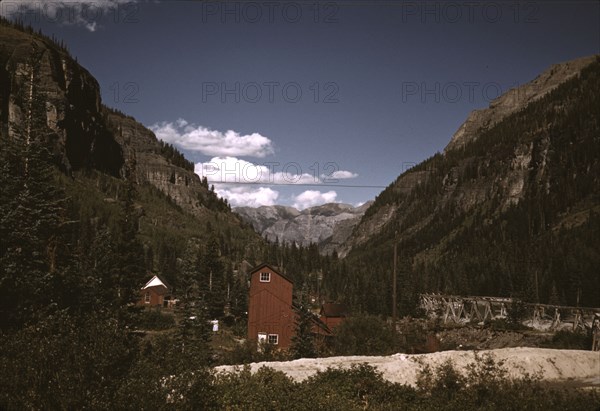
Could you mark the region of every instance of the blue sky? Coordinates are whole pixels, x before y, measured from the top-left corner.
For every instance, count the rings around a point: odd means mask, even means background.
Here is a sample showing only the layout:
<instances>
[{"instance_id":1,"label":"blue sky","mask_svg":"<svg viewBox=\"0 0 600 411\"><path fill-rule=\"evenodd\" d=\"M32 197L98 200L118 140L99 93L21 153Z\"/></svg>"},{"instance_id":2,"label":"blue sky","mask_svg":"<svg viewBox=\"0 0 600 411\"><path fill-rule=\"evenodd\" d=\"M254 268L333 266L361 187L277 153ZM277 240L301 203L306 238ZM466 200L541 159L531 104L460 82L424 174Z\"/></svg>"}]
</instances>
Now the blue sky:
<instances>
[{"instance_id":1,"label":"blue sky","mask_svg":"<svg viewBox=\"0 0 600 411\"><path fill-rule=\"evenodd\" d=\"M65 41L73 55L100 81L104 103L135 117L161 138L174 144L212 181L227 181L231 184L216 184L218 193L235 205L285 204L301 208L332 201L358 204L372 199L407 168L442 150L472 109L486 107L492 98L531 79L552 64L600 52L600 7L598 1L505 1L431 2L399 1L282 2L112 1L69 2L5 1L0 2L1 14L21 19Z\"/></svg>"}]
</instances>

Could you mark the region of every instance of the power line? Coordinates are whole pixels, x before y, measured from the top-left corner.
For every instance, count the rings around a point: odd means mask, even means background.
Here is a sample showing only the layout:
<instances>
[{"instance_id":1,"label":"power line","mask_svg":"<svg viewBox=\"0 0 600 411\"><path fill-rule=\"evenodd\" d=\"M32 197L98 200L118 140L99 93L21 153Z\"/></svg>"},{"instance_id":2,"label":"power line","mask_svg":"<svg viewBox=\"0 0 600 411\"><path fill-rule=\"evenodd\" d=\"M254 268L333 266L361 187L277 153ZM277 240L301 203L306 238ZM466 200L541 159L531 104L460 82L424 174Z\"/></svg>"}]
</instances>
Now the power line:
<instances>
[{"instance_id":1,"label":"power line","mask_svg":"<svg viewBox=\"0 0 600 411\"><path fill-rule=\"evenodd\" d=\"M344 184L302 183L286 183L264 182L243 182L213 181L209 181L210 184L217 184L240 185L251 185L274 186L290 186L313 187L331 187L354 188L373 188L384 189L388 186L374 185L362 185Z\"/></svg>"}]
</instances>

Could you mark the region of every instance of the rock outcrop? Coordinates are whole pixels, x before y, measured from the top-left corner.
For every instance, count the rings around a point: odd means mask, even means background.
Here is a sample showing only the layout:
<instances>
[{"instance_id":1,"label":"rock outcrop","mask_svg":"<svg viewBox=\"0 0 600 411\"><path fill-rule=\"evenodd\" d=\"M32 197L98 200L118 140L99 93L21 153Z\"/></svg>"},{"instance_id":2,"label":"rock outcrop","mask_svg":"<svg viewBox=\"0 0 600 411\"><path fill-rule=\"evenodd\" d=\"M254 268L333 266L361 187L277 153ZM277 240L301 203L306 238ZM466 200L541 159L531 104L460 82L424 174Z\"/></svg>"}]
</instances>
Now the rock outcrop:
<instances>
[{"instance_id":1,"label":"rock outcrop","mask_svg":"<svg viewBox=\"0 0 600 411\"><path fill-rule=\"evenodd\" d=\"M473 111L455 133L444 150L445 152L462 147L469 142L475 140L481 132L489 129L494 125L511 114L521 110L532 102L540 99L558 86L576 75L595 60L596 56L589 56L562 63L553 65L530 82L516 88L512 89L491 101L488 108Z\"/></svg>"},{"instance_id":2,"label":"rock outcrop","mask_svg":"<svg viewBox=\"0 0 600 411\"><path fill-rule=\"evenodd\" d=\"M23 132L21 125L26 124L32 101L36 100L43 108L36 111L36 120L44 130L35 134L43 135L57 165L68 174L81 169L96 169L122 179L127 173L126 167L134 167L136 181L140 184L148 183L155 187L185 210L197 216L205 215L208 208L222 211L228 208L208 188L193 171L193 165L182 167L172 163L162 151L163 147L151 131L130 117L102 105L99 83L95 78L72 58L67 51L43 36L22 31L2 23L0 30L0 116L2 120L2 133L12 137Z\"/></svg>"},{"instance_id":3,"label":"rock outcrop","mask_svg":"<svg viewBox=\"0 0 600 411\"><path fill-rule=\"evenodd\" d=\"M553 152L551 135L548 131L553 124L541 125L534 134L515 138L515 144L508 148L503 148L502 158L487 153L485 157L461 150L513 114L519 113L533 103L543 98L562 84L578 76L581 71L598 60L598 56L590 56L568 62L554 65L530 82L495 99L488 108L474 111L454 135L438 162L435 156L398 177L379 197L383 199L392 198L396 200L376 201L339 251L342 256L370 242L391 224L400 228L401 238L409 237L418 232L435 218L434 212L426 214L415 220L414 215L419 213L418 209L452 210L453 215L468 213L486 206L490 220L522 201L533 191L532 187L548 192L552 183L548 169L550 156ZM429 189L438 182L442 190L426 194L419 191ZM560 114L565 108L557 106L551 109ZM422 207L430 201L435 201L435 207ZM436 164L444 162L444 166L441 170Z\"/></svg>"},{"instance_id":4,"label":"rock outcrop","mask_svg":"<svg viewBox=\"0 0 600 411\"><path fill-rule=\"evenodd\" d=\"M370 203L365 204L359 207L354 207L347 204L331 203L313 207L300 211L292 207L278 206L264 206L256 208L246 207L238 207L233 210L253 226L255 230L268 240L306 245L313 243L318 245L321 252L328 255L340 247L350 235L353 229L358 223Z\"/></svg>"},{"instance_id":5,"label":"rock outcrop","mask_svg":"<svg viewBox=\"0 0 600 411\"><path fill-rule=\"evenodd\" d=\"M28 112L28 107L24 99L28 97L30 92L43 101L45 112L44 124L47 128L44 133L47 143L60 167L67 172L88 166L100 168L114 175L118 174L122 164L120 149L107 130L104 122L98 82L88 71L83 68L64 50L40 36L34 36L4 25L0 29L0 82L2 89L0 100L0 116L3 126L3 133L10 135L15 132L15 125L24 123Z\"/></svg>"}]
</instances>

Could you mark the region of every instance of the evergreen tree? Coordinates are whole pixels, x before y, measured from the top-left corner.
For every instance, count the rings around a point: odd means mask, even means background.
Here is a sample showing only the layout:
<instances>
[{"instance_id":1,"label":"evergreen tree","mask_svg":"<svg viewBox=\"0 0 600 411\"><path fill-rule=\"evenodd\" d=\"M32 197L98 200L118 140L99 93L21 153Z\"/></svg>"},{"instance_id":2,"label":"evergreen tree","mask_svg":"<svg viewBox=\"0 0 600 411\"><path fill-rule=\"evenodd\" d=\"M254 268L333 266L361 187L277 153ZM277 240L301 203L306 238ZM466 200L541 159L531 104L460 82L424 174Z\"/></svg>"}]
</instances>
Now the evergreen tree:
<instances>
[{"instance_id":1,"label":"evergreen tree","mask_svg":"<svg viewBox=\"0 0 600 411\"><path fill-rule=\"evenodd\" d=\"M65 195L57 186L49 152L44 146L48 131L45 121L45 104L44 97L36 83L39 75L39 58L40 52L34 42L31 54L22 77L21 87L15 97L16 102L26 108L22 122L10 124L9 136L1 136L0 153L1 169L0 182L1 191L0 198L0 313L7 325L14 325L30 319L43 308L55 304L63 305L69 302L59 301L60 290L68 266L71 262L66 231L70 222L67 215L67 200Z\"/></svg>"},{"instance_id":2,"label":"evergreen tree","mask_svg":"<svg viewBox=\"0 0 600 411\"><path fill-rule=\"evenodd\" d=\"M314 321L314 317L310 310L307 293L303 292L300 298L299 304L295 307L296 311L295 334L292 338L292 342L290 350L293 358L312 358L316 357L316 352L312 327Z\"/></svg>"},{"instance_id":3,"label":"evergreen tree","mask_svg":"<svg viewBox=\"0 0 600 411\"><path fill-rule=\"evenodd\" d=\"M220 257L220 250L219 243L216 238L212 237L209 241L206 248L200 255L197 261L197 271L199 275L199 287L206 302L209 316L213 319L219 319L223 317L226 300L226 294L224 272L224 265Z\"/></svg>"},{"instance_id":4,"label":"evergreen tree","mask_svg":"<svg viewBox=\"0 0 600 411\"><path fill-rule=\"evenodd\" d=\"M177 312L179 319L179 323L175 338L175 347L181 362L180 367L201 367L209 364L211 360L211 355L210 342L212 330L207 313L206 303L201 294L198 285L196 281L192 281L184 285L184 290L177 307Z\"/></svg>"},{"instance_id":5,"label":"evergreen tree","mask_svg":"<svg viewBox=\"0 0 600 411\"><path fill-rule=\"evenodd\" d=\"M139 216L134 203L136 192L134 179L135 171L135 158L131 158L126 169L126 180L124 197L121 202L121 212L119 230L116 234L115 239L114 259L115 263L112 268L114 285L118 291L118 304L122 306L133 303L139 298L138 291L140 286L145 280L147 273L145 265L145 256L143 247L141 243L137 238L137 234L139 229Z\"/></svg>"}]
</instances>

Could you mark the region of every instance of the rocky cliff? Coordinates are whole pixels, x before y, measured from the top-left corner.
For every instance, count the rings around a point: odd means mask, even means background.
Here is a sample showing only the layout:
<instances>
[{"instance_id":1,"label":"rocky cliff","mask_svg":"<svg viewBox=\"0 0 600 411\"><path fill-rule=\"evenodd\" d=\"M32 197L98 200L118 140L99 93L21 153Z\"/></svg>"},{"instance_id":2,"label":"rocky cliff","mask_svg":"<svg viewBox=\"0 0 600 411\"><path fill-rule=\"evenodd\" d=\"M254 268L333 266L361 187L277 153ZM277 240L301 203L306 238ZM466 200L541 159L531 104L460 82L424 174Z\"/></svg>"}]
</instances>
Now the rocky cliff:
<instances>
[{"instance_id":1,"label":"rocky cliff","mask_svg":"<svg viewBox=\"0 0 600 411\"><path fill-rule=\"evenodd\" d=\"M43 133L56 161L63 170L68 172L87 166L96 167L117 176L123 163L120 148L108 132L104 122L98 82L63 49L43 37L24 32L3 24L0 28L0 83L1 87L0 108L0 119L2 119L2 132L11 135L15 132L14 125L23 124L29 112L26 100L30 92L42 100L45 111L43 121L46 127Z\"/></svg>"},{"instance_id":2,"label":"rocky cliff","mask_svg":"<svg viewBox=\"0 0 600 411\"><path fill-rule=\"evenodd\" d=\"M509 152L503 151L503 160L489 156L475 156L461 150L511 116L522 111L532 103L541 100L560 85L579 76L580 71L597 61L598 56L590 56L554 65L530 82L495 99L488 108L474 111L460 127L451 139L443 154L452 165L441 177L435 160L430 159L398 177L396 181L385 190L356 228L355 233L340 250L341 255L346 255L352 247L358 247L374 237L389 223L411 225L409 232L416 231L430 222L434 215L428 215L409 224L405 219L417 204L406 204L406 208L400 209L397 202L380 201L391 196L413 196L428 183L433 183L432 177L439 177L443 195L438 200L437 209L447 206L456 207L456 212L464 213L493 198L498 199L499 205L495 212L499 213L524 200L529 185L542 184L544 175L548 178L547 170L548 156L552 151L551 136L547 128L550 124L544 124L536 134L536 138L532 138L533 131L527 136L517 137ZM489 171L491 166L500 163L502 168L497 173ZM460 177L466 173L476 175L468 180ZM558 112L565 109L558 106L551 110ZM552 184L548 180L544 184Z\"/></svg>"},{"instance_id":3,"label":"rocky cliff","mask_svg":"<svg viewBox=\"0 0 600 411\"><path fill-rule=\"evenodd\" d=\"M197 216L210 215L210 209L225 211L228 207L215 196L193 171L193 164L175 165L164 153L164 148L153 133L130 117L104 106L101 101L99 84L93 76L73 59L66 50L43 36L17 29L3 22L0 28L0 117L2 121L2 132L11 137L20 132L18 125L24 124L31 113L31 100L37 99L44 108L33 114L40 126L45 129L36 135L43 135L57 165L68 174L84 169L95 169L120 178L126 175L125 167L134 166L136 181L140 184L148 183L156 188L185 210Z\"/></svg>"},{"instance_id":4,"label":"rocky cliff","mask_svg":"<svg viewBox=\"0 0 600 411\"><path fill-rule=\"evenodd\" d=\"M600 279L595 268L600 262L599 244L600 210L600 100L600 57L593 56L554 66L520 89L529 97L513 105L510 94L499 97L489 108L472 114L454 136L443 154L438 153L400 176L377 197L340 251L350 265L355 266L357 279L347 280L373 284L375 278L364 279L365 273L383 273L372 295L388 295L385 273L390 273L393 244L398 244L406 288L459 294L520 295L531 301L560 301L567 305L598 304Z\"/></svg>"},{"instance_id":5,"label":"rocky cliff","mask_svg":"<svg viewBox=\"0 0 600 411\"><path fill-rule=\"evenodd\" d=\"M256 208L246 207L238 207L233 210L253 226L255 230L268 240L289 243L295 242L306 246L312 243L318 244L320 251L325 254L330 254L344 243L370 204L368 203L359 207L354 207L347 204L332 203L313 207L300 211L292 207L276 206L264 206Z\"/></svg>"},{"instance_id":6,"label":"rocky cliff","mask_svg":"<svg viewBox=\"0 0 600 411\"><path fill-rule=\"evenodd\" d=\"M553 65L531 81L519 87L512 89L491 101L488 108L473 111L455 133L444 151L457 149L476 139L478 135L492 127L506 117L521 110L531 103L540 99L558 86L576 75L585 67L594 62L595 56L588 56L578 59Z\"/></svg>"},{"instance_id":7,"label":"rocky cliff","mask_svg":"<svg viewBox=\"0 0 600 411\"><path fill-rule=\"evenodd\" d=\"M124 159L135 161L135 171L136 179L139 184L149 183L185 210L196 216L203 216L210 214L211 208L222 212L228 208L210 192L206 183L202 183L198 175L193 172L193 164L183 167L174 164L165 156L161 153L162 147L153 132L131 118L113 110L103 108L103 114L108 128L123 151Z\"/></svg>"}]
</instances>

